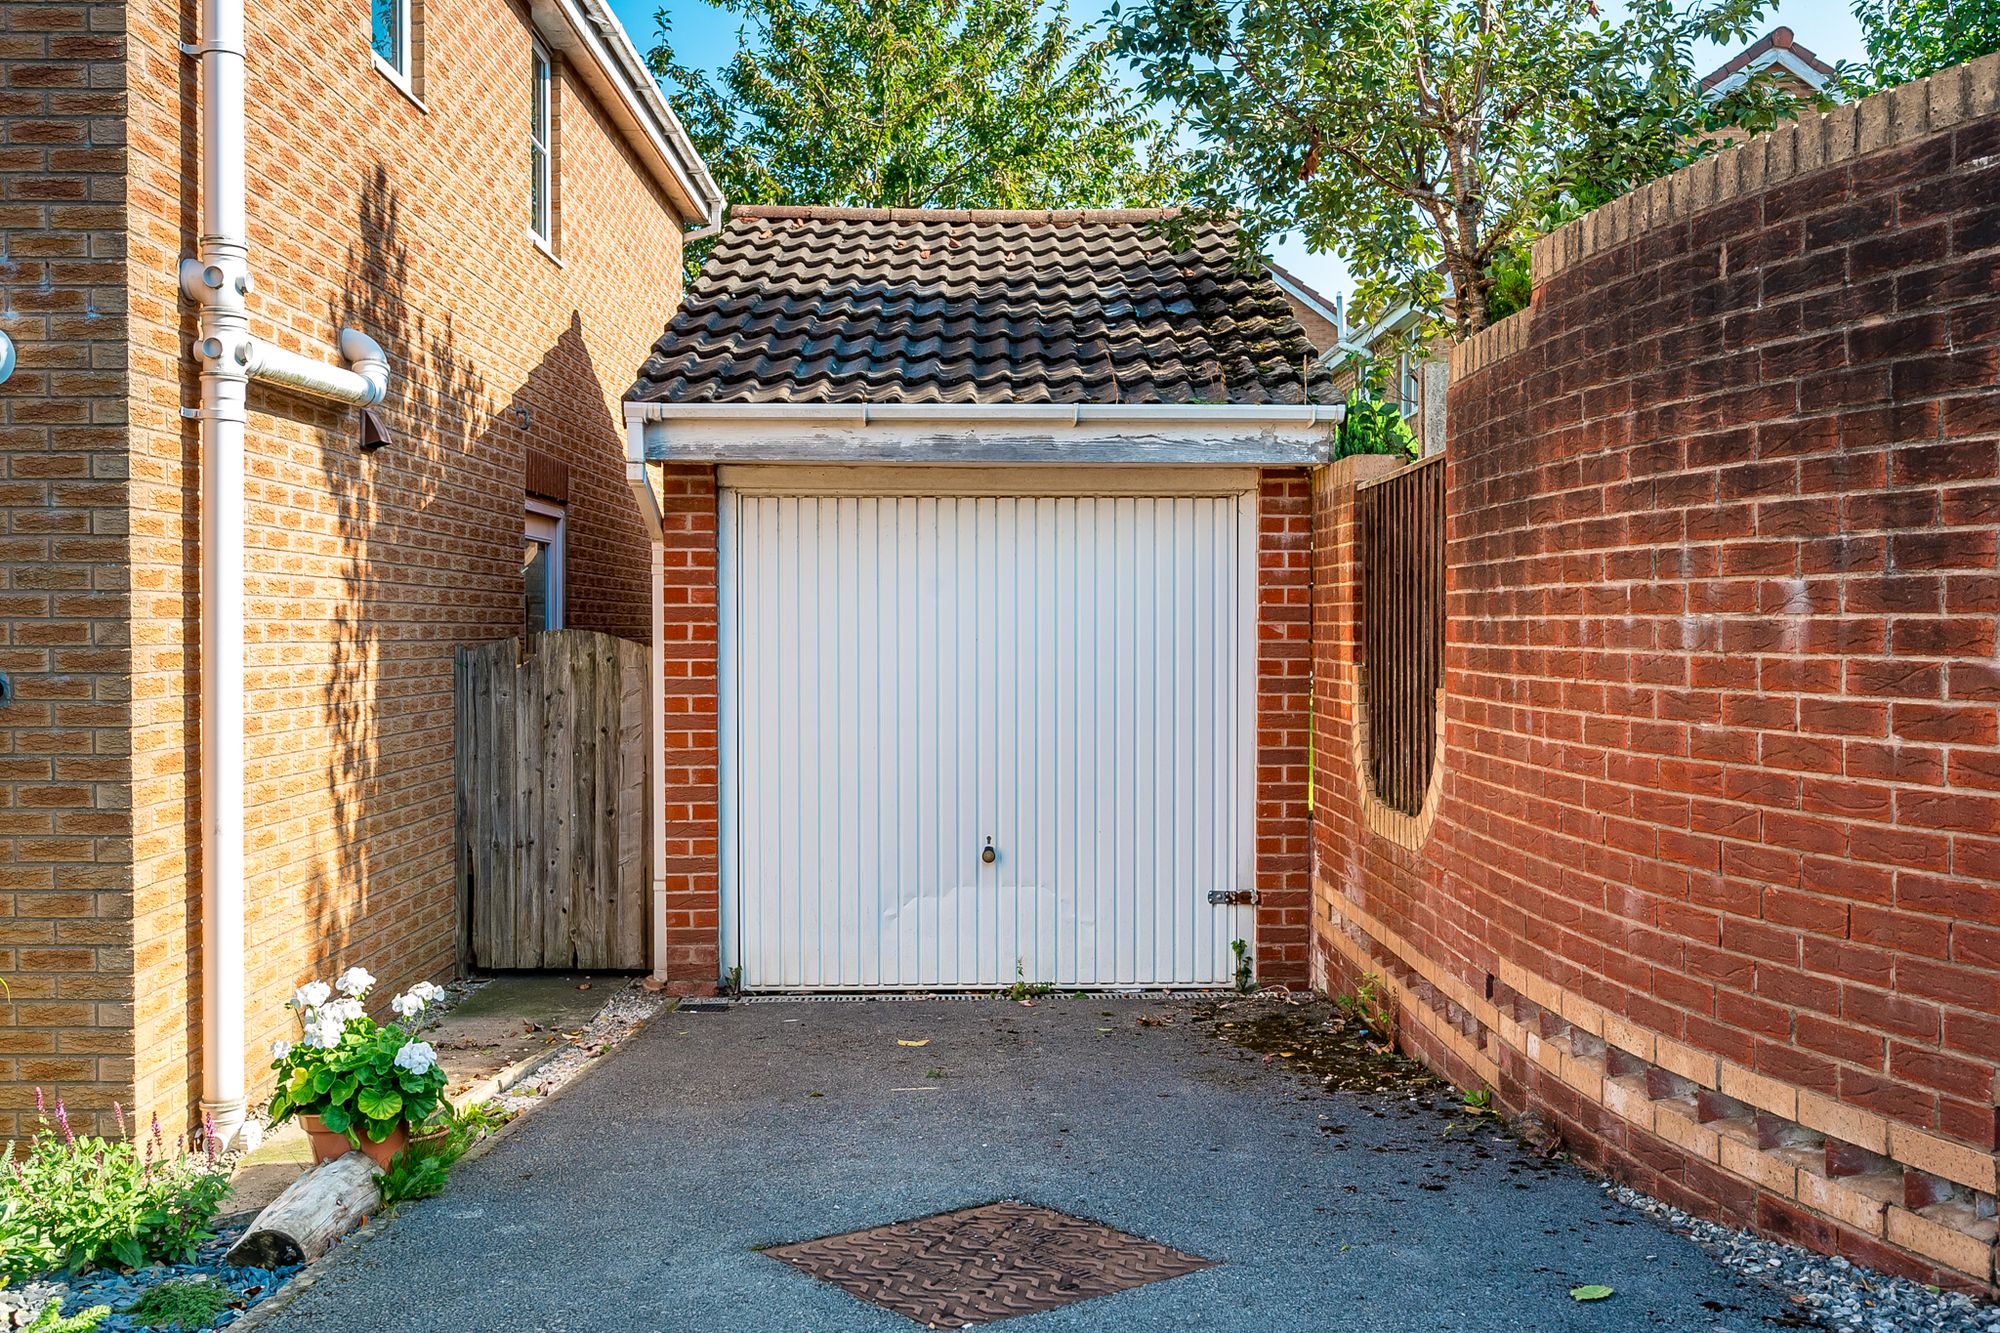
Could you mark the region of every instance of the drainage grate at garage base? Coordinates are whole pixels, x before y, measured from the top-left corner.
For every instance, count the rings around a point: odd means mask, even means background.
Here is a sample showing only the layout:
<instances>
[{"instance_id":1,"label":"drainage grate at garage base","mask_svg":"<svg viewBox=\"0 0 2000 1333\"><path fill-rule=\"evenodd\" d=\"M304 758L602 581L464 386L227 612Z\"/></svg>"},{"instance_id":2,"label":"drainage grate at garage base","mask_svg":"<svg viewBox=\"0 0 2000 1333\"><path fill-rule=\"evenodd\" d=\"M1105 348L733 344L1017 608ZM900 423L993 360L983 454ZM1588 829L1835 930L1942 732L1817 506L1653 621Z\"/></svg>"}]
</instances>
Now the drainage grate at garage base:
<instances>
[{"instance_id":1,"label":"drainage grate at garage base","mask_svg":"<svg viewBox=\"0 0 2000 1333\"><path fill-rule=\"evenodd\" d=\"M1213 1262L1047 1208L1008 1201L770 1249L763 1252L854 1296L932 1327L962 1327L1027 1315L1208 1268Z\"/></svg>"}]
</instances>

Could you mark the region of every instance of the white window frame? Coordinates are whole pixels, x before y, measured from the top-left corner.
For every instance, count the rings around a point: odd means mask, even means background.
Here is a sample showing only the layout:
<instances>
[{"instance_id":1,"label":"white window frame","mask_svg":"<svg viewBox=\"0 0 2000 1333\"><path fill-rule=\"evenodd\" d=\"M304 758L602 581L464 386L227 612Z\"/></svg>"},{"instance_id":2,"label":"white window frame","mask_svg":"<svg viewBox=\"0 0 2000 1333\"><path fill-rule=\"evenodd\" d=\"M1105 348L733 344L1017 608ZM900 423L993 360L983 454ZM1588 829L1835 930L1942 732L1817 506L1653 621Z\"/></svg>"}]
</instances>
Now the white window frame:
<instances>
[{"instance_id":1,"label":"white window frame","mask_svg":"<svg viewBox=\"0 0 2000 1333\"><path fill-rule=\"evenodd\" d=\"M566 623L565 594L565 552L564 548L566 513L564 506L530 497L526 502L524 540L544 544L547 548L548 607L549 631L564 628Z\"/></svg>"},{"instance_id":2,"label":"white window frame","mask_svg":"<svg viewBox=\"0 0 2000 1333\"><path fill-rule=\"evenodd\" d=\"M396 62L385 58L374 46L374 7L377 0L370 0L370 31L369 48L373 66L420 109L425 109L416 92L415 74L413 9L417 0L386 0L392 9L395 32Z\"/></svg>"},{"instance_id":3,"label":"white window frame","mask_svg":"<svg viewBox=\"0 0 2000 1333\"><path fill-rule=\"evenodd\" d=\"M532 39L531 76L530 157L531 170L529 235L553 255L554 243L554 178L555 103L553 81L554 66L551 56L539 39ZM537 119L540 123L540 133L537 137Z\"/></svg>"}]
</instances>

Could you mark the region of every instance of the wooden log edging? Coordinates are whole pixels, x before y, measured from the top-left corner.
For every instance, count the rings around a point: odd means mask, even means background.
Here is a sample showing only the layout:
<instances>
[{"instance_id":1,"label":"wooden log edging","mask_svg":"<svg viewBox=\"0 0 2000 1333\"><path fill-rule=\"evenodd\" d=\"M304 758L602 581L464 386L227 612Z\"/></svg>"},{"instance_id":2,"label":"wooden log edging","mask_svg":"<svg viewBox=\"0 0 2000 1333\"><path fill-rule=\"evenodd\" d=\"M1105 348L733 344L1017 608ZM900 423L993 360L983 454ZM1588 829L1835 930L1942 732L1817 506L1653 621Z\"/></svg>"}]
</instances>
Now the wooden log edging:
<instances>
[{"instance_id":1,"label":"wooden log edging","mask_svg":"<svg viewBox=\"0 0 2000 1333\"><path fill-rule=\"evenodd\" d=\"M224 1258L228 1264L271 1269L309 1263L323 1255L336 1241L382 1209L382 1195L376 1183L377 1165L362 1152L353 1151L304 1173L261 1212Z\"/></svg>"}]
</instances>

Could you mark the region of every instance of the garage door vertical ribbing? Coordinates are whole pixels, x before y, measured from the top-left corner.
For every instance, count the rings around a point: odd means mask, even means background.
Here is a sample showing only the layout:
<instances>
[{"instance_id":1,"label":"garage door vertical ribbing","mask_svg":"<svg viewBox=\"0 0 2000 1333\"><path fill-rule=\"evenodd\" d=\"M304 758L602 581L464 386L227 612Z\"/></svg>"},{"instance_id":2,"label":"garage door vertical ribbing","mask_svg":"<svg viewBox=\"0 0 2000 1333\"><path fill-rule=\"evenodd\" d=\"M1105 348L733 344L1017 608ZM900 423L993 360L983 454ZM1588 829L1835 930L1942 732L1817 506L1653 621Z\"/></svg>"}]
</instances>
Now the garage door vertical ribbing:
<instances>
[{"instance_id":1,"label":"garage door vertical ribbing","mask_svg":"<svg viewBox=\"0 0 2000 1333\"><path fill-rule=\"evenodd\" d=\"M1020 977L1062 985L1223 984L1231 974L1230 941L1249 932L1248 910L1209 904L1209 891L1250 887L1254 506L1241 496L782 495L730 492L722 503L723 953L753 989L817 989L1003 986Z\"/></svg>"}]
</instances>

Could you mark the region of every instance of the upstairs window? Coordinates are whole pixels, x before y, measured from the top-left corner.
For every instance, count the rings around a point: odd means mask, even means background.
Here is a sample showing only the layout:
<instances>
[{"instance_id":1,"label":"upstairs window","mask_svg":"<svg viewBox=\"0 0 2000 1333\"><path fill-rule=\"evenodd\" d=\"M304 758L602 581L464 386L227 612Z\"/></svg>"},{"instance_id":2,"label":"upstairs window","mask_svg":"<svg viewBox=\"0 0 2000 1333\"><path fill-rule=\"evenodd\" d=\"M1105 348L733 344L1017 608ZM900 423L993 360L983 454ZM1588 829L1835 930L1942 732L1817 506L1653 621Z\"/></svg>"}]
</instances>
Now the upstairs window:
<instances>
[{"instance_id":1,"label":"upstairs window","mask_svg":"<svg viewBox=\"0 0 2000 1333\"><path fill-rule=\"evenodd\" d=\"M411 0L372 0L372 45L375 56L398 79L407 84L411 77Z\"/></svg>"},{"instance_id":2,"label":"upstairs window","mask_svg":"<svg viewBox=\"0 0 2000 1333\"><path fill-rule=\"evenodd\" d=\"M532 95L530 133L530 232L545 246L553 248L552 211L552 68L549 56L539 43L535 43L532 52Z\"/></svg>"}]
</instances>

